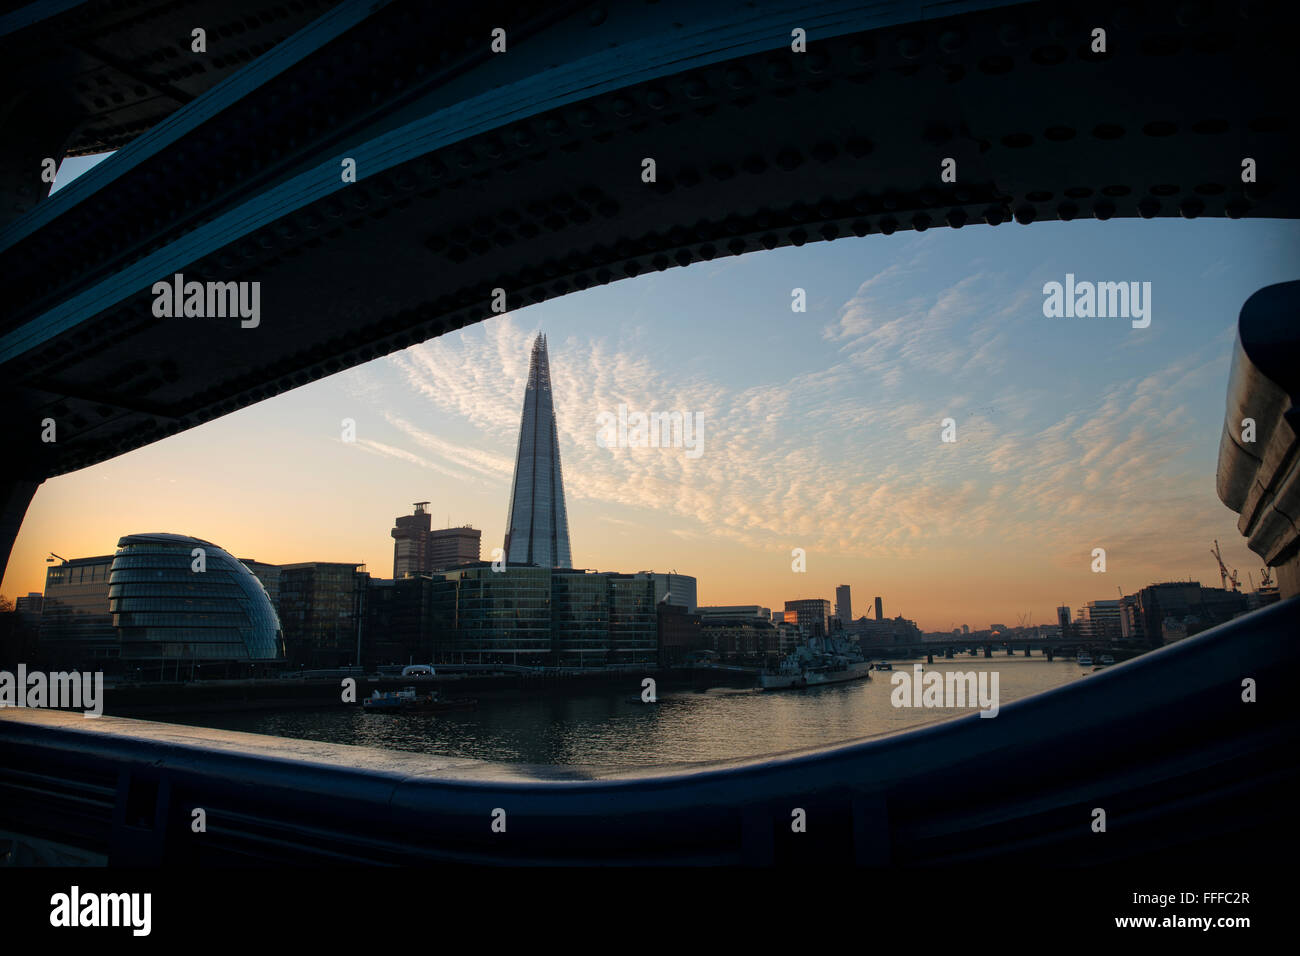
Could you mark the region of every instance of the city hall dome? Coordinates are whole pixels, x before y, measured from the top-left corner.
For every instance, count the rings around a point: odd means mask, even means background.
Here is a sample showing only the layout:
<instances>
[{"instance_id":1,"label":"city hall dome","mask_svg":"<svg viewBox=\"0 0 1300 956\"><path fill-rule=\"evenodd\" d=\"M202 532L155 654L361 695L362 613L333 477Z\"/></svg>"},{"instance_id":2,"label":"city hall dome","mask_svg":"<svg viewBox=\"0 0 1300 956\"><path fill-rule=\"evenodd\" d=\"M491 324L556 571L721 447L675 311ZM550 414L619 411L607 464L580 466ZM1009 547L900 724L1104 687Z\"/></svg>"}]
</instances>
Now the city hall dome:
<instances>
[{"instance_id":1,"label":"city hall dome","mask_svg":"<svg viewBox=\"0 0 1300 956\"><path fill-rule=\"evenodd\" d=\"M120 538L109 574L109 611L120 638L122 659L176 659L180 661L260 661L284 659L282 630L277 613L260 581L246 566L212 542L172 533L131 534Z\"/></svg>"}]
</instances>

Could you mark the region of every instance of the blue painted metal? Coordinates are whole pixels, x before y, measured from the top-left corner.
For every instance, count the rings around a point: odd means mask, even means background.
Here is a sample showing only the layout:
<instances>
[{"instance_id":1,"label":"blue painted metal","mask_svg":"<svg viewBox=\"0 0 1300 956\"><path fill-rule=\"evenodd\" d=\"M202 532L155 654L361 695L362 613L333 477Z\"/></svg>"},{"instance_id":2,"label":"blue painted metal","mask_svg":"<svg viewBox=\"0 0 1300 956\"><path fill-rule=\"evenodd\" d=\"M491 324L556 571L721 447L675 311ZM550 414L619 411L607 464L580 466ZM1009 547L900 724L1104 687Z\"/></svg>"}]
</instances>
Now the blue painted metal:
<instances>
[{"instance_id":1,"label":"blue painted metal","mask_svg":"<svg viewBox=\"0 0 1300 956\"><path fill-rule=\"evenodd\" d=\"M1140 215L1297 215L1300 191L1286 179L1243 185L1219 157L1253 154L1263 169L1283 169L1296 134L1274 114L1285 110L1276 57L1246 52L1276 49L1279 35L1268 12L1244 11L1241 35L1208 36L1192 10L1172 25L1158 10L1143 8L1128 29L1142 39L1099 61L1069 39L1083 28L1052 5L796 3L612 5L599 25L581 13L540 24L503 58L475 46L481 22L464 21L452 50L412 42L398 28L419 6L395 0L351 29L294 56L290 41L272 49L260 83L252 70L190 103L171 119L191 132L117 167L109 160L83 201L51 207L41 230L14 223L0 265L15 305L0 326L0 391L21 419L61 421L57 445L17 433L15 476L32 481L87 466L345 368L483 319L492 288L506 289L515 308L624 278L763 248L945 225ZM179 271L190 278L261 282L265 320L255 332L152 316L149 288ZM941 184L917 157L951 155L963 165L960 184ZM241 84L246 93L198 123L199 107ZM636 174L645 155L660 156L660 179L649 187ZM808 25L810 53L789 53L793 21ZM356 158L361 179L343 188L339 159ZM349 98L342 79L353 70L373 83ZM1242 89L1251 89L1254 119L1238 115ZM102 208L122 226L106 230L91 213ZM1232 74L1233 85L1216 82L1207 62ZM59 225L82 224L64 241Z\"/></svg>"},{"instance_id":2,"label":"blue painted metal","mask_svg":"<svg viewBox=\"0 0 1300 956\"><path fill-rule=\"evenodd\" d=\"M858 3L795 3L759 9L740 5L716 10L686 30L664 32L665 11L654 12L660 29L541 72L525 72L503 85L455 100L400 127L350 146L345 152L371 177L478 135L609 92L681 72L789 46L791 24L807 24L817 37L835 37L927 18L922 4L895 0L864 8ZM58 306L0 337L0 364L13 360L146 288L157 280L293 212L348 188L339 175L342 154L333 156L203 224L185 236L61 302ZM61 212L111 183L147 158L175 143L225 106L243 97L362 19L357 8L371 5L352 2L342 6L199 98L86 175L88 181L80 190L70 186L0 231L0 252L49 223ZM1002 6L1003 0L958 4L943 15Z\"/></svg>"}]
</instances>

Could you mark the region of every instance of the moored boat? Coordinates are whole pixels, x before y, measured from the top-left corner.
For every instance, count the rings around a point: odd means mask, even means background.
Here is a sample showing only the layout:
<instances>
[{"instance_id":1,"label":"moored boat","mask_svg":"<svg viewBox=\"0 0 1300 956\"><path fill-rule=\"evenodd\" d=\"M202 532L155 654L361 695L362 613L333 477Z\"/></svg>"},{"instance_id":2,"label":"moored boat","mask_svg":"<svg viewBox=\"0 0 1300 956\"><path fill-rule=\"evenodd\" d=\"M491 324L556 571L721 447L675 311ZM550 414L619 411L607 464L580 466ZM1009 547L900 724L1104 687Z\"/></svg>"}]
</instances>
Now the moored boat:
<instances>
[{"instance_id":1,"label":"moored boat","mask_svg":"<svg viewBox=\"0 0 1300 956\"><path fill-rule=\"evenodd\" d=\"M759 674L759 688L765 690L794 689L826 685L862 679L870 679L872 664L863 658L860 650L846 641L820 638L813 638L808 644L797 647L781 662L777 670Z\"/></svg>"},{"instance_id":2,"label":"moored boat","mask_svg":"<svg viewBox=\"0 0 1300 956\"><path fill-rule=\"evenodd\" d=\"M400 691L374 691L371 696L362 703L365 711L385 713L435 712L450 710L469 709L477 706L477 699L469 698L443 698L440 691L433 690L425 694L417 694L415 687L407 687Z\"/></svg>"}]
</instances>

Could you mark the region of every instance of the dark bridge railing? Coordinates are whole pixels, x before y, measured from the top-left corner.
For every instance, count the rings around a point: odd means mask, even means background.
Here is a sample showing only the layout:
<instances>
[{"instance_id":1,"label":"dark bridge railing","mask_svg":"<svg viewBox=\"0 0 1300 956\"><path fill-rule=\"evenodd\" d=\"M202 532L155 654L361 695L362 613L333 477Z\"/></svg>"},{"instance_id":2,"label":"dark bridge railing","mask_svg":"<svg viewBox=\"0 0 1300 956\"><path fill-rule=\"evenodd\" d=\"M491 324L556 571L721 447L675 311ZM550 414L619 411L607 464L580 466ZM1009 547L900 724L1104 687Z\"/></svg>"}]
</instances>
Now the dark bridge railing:
<instances>
[{"instance_id":1,"label":"dark bridge railing","mask_svg":"<svg viewBox=\"0 0 1300 956\"><path fill-rule=\"evenodd\" d=\"M110 718L94 720L70 713L6 709L0 713L0 830L40 845L99 855L112 864L329 862L536 864L940 863L989 862L1084 864L1125 860L1253 863L1280 860L1295 846L1297 712L1285 683L1296 672L1300 605L1294 598L1055 690L1005 705L996 718L965 717L895 736L760 760L628 774L605 774L568 768L524 768ZM1259 701L1243 701L1243 680L1254 680ZM806 812L806 833L791 831L796 808ZM206 812L206 833L191 829L196 807ZM1106 832L1093 832L1095 808L1106 811Z\"/></svg>"}]
</instances>

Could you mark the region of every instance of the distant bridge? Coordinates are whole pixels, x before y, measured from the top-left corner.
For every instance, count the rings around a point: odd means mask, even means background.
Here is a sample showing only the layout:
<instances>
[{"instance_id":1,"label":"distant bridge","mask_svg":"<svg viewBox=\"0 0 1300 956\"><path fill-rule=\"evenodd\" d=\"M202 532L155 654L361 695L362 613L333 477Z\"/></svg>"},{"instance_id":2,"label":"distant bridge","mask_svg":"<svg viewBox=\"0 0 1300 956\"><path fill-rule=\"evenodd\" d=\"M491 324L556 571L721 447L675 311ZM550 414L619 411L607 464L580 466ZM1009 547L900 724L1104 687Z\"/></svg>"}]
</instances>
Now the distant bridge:
<instances>
[{"instance_id":1,"label":"distant bridge","mask_svg":"<svg viewBox=\"0 0 1300 956\"><path fill-rule=\"evenodd\" d=\"M1148 643L1129 640L1096 640L1073 638L1059 639L1013 638L1000 641L907 642L899 644L865 644L865 651L869 656L882 658L897 657L925 657L932 654L935 658L951 658L972 655L990 657L1000 654L1005 656L1010 652L1031 656L1035 654L1056 656L1074 656L1080 649L1096 653L1110 653L1122 659L1152 650Z\"/></svg>"}]
</instances>

